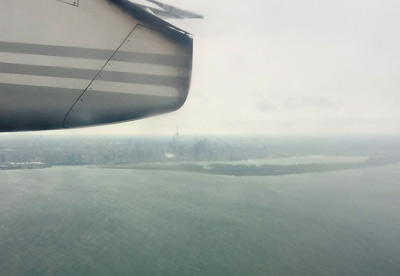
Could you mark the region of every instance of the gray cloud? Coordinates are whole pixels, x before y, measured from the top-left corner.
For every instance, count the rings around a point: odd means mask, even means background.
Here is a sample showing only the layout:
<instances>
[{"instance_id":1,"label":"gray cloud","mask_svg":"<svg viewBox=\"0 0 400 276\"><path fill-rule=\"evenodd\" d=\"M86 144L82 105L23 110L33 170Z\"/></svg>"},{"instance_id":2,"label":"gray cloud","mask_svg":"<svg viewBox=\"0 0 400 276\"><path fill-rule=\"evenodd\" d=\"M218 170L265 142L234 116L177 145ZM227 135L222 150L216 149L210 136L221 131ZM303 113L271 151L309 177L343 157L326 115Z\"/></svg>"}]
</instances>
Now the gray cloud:
<instances>
[{"instance_id":1,"label":"gray cloud","mask_svg":"<svg viewBox=\"0 0 400 276\"><path fill-rule=\"evenodd\" d=\"M257 103L256 104L256 108L260 111L264 113L265 113L277 110L277 106L274 104L270 102L263 100L262 100Z\"/></svg>"},{"instance_id":2,"label":"gray cloud","mask_svg":"<svg viewBox=\"0 0 400 276\"><path fill-rule=\"evenodd\" d=\"M339 108L339 107L338 103L325 97L324 97L317 95L307 95L309 96L297 97L292 97L285 100L284 105L287 109L309 109L309 108L313 109L322 110L326 109L335 110Z\"/></svg>"}]
</instances>

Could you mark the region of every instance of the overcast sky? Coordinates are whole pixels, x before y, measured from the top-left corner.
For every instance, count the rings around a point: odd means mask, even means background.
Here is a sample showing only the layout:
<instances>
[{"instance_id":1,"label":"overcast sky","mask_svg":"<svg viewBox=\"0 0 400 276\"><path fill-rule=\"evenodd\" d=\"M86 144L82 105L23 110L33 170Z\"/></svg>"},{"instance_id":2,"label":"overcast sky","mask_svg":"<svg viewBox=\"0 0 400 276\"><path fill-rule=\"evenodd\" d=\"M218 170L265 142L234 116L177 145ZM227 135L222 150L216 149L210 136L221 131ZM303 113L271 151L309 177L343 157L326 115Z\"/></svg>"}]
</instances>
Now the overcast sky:
<instances>
[{"instance_id":1,"label":"overcast sky","mask_svg":"<svg viewBox=\"0 0 400 276\"><path fill-rule=\"evenodd\" d=\"M167 3L203 14L204 20L169 20L174 24L194 34L194 63L191 89L186 104L177 112L148 119L115 125L57 132L62 134L113 133L140 134L167 134L174 133L178 124L181 134L264 134L269 135L284 134L362 134L367 133L400 134L400 1L337 0L333 1L311 0L307 1L289 0L248 0L244 1L230 0L165 0Z\"/></svg>"}]
</instances>

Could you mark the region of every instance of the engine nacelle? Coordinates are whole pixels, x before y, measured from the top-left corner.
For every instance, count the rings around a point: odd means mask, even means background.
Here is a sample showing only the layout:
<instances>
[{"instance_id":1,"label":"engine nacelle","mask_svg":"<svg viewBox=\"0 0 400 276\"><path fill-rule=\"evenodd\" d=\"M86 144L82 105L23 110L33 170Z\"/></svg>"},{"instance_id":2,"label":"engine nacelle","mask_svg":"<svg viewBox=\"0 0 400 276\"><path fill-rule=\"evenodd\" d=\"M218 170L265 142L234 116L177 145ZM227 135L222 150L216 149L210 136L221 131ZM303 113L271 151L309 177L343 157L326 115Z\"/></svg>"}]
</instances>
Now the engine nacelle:
<instances>
[{"instance_id":1,"label":"engine nacelle","mask_svg":"<svg viewBox=\"0 0 400 276\"><path fill-rule=\"evenodd\" d=\"M189 35L155 16L148 13L140 7L125 0L91 0L69 1L47 0L0 0L0 131L44 130L87 126L132 120L176 110L183 105L187 97L191 79L193 41Z\"/></svg>"}]
</instances>

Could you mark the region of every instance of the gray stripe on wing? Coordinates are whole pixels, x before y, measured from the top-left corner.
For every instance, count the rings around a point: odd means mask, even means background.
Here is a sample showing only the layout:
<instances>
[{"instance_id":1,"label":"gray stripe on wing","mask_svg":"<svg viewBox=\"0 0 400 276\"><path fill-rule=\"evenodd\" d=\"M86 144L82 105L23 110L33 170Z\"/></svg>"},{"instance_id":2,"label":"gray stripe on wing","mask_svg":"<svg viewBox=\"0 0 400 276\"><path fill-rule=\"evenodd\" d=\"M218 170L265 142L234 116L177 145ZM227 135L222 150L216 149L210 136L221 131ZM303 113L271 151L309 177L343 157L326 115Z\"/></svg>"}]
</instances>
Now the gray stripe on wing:
<instances>
[{"instance_id":1,"label":"gray stripe on wing","mask_svg":"<svg viewBox=\"0 0 400 276\"><path fill-rule=\"evenodd\" d=\"M48 45L32 44L8 42L0 41L0 52L4 52L26 54L51 56L66 57L102 60L106 61L113 55L115 51L111 50L97 49L74 47ZM132 62L148 64L173 66L186 67L190 67L190 61L189 57L185 56L165 55L154 53L128 52L124 51L119 51L113 56L112 60L117 61Z\"/></svg>"},{"instance_id":2,"label":"gray stripe on wing","mask_svg":"<svg viewBox=\"0 0 400 276\"><path fill-rule=\"evenodd\" d=\"M83 79L92 80L99 71L87 69L80 69L59 67L43 66L21 64L5 63L0 63L0 73L23 75L38 76L53 77L75 79ZM100 81L131 83L162 86L178 87L185 86L189 81L189 77L183 77L167 76L147 74L130 73L106 71L102 71L96 79Z\"/></svg>"}]
</instances>

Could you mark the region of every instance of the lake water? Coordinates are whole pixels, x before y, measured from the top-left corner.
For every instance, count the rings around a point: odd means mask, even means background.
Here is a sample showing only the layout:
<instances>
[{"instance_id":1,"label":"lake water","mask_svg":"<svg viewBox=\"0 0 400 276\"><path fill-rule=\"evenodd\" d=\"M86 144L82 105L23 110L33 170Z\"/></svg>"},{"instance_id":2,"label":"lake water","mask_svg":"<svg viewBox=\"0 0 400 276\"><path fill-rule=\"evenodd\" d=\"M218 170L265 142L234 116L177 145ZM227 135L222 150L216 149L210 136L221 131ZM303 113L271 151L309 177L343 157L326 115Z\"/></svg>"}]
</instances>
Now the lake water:
<instances>
[{"instance_id":1,"label":"lake water","mask_svg":"<svg viewBox=\"0 0 400 276\"><path fill-rule=\"evenodd\" d=\"M400 275L400 164L382 167L310 174L258 177L236 177L177 172L99 169L80 167L56 167L38 170L0 171L0 275L364 275Z\"/></svg>"}]
</instances>

